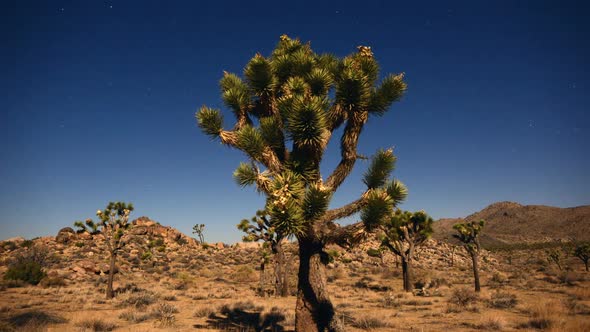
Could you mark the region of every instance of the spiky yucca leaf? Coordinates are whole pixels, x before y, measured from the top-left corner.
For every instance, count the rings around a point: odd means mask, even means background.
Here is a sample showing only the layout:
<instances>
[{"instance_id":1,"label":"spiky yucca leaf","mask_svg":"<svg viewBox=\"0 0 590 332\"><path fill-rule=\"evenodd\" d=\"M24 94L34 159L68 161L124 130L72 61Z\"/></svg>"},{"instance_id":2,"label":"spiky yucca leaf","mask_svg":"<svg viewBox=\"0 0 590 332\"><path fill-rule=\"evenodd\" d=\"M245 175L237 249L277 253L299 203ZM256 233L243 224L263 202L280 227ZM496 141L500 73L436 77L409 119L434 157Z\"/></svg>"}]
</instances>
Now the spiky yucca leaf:
<instances>
[{"instance_id":1,"label":"spiky yucca leaf","mask_svg":"<svg viewBox=\"0 0 590 332\"><path fill-rule=\"evenodd\" d=\"M369 82L369 78L360 71L355 63L350 60L345 59L338 74L336 81L336 101L346 108L349 109L365 109L369 104L371 93L371 86Z\"/></svg>"},{"instance_id":2,"label":"spiky yucca leaf","mask_svg":"<svg viewBox=\"0 0 590 332\"><path fill-rule=\"evenodd\" d=\"M219 83L221 88L222 93L230 89L236 88L239 89L243 90L247 90L248 88L244 82L243 83L242 79L235 74L224 71L224 74L222 78Z\"/></svg>"},{"instance_id":3,"label":"spiky yucca leaf","mask_svg":"<svg viewBox=\"0 0 590 332\"><path fill-rule=\"evenodd\" d=\"M393 75L391 74L384 78L381 84L374 92L371 97L371 101L369 107L369 111L379 116L384 114L393 102L400 100L407 88L407 84L403 80L405 74L401 74Z\"/></svg>"},{"instance_id":4,"label":"spiky yucca leaf","mask_svg":"<svg viewBox=\"0 0 590 332\"><path fill-rule=\"evenodd\" d=\"M363 181L369 189L377 188L383 186L386 182L388 177L389 177L395 166L396 157L394 155L392 149L384 150L380 149L373 157L370 165L368 169L364 175Z\"/></svg>"},{"instance_id":5,"label":"spiky yucca leaf","mask_svg":"<svg viewBox=\"0 0 590 332\"><path fill-rule=\"evenodd\" d=\"M254 93L259 95L266 91L271 91L273 84L273 78L271 65L269 61L259 54L256 54L250 61L247 65L244 71L244 75L246 78L251 89Z\"/></svg>"},{"instance_id":6,"label":"spiky yucca leaf","mask_svg":"<svg viewBox=\"0 0 590 332\"><path fill-rule=\"evenodd\" d=\"M319 147L323 144L324 138L324 132L327 126L326 119L326 113L324 110L326 103L325 99L313 96L308 99L299 97L295 98L292 110L288 117L288 122L287 127L289 137L297 144L301 146Z\"/></svg>"},{"instance_id":7,"label":"spiky yucca leaf","mask_svg":"<svg viewBox=\"0 0 590 332\"><path fill-rule=\"evenodd\" d=\"M285 83L282 88L284 95L300 96L302 97L310 92L310 87L308 83L304 79L300 77L290 77Z\"/></svg>"},{"instance_id":8,"label":"spiky yucca leaf","mask_svg":"<svg viewBox=\"0 0 590 332\"><path fill-rule=\"evenodd\" d=\"M238 147L248 154L251 157L256 160L258 160L262 154L265 144L264 140L260 131L253 127L248 125L246 125L237 132L237 143Z\"/></svg>"},{"instance_id":9,"label":"spiky yucca leaf","mask_svg":"<svg viewBox=\"0 0 590 332\"><path fill-rule=\"evenodd\" d=\"M306 220L314 220L324 214L328 208L330 202L331 196L331 191L320 185L311 185L307 190L302 204L303 216Z\"/></svg>"},{"instance_id":10,"label":"spiky yucca leaf","mask_svg":"<svg viewBox=\"0 0 590 332\"><path fill-rule=\"evenodd\" d=\"M402 202L406 199L408 194L408 190L406 186L400 181L396 179L395 179L389 183L386 188L386 191L393 201L394 205L398 206L397 205Z\"/></svg>"},{"instance_id":11,"label":"spiky yucca leaf","mask_svg":"<svg viewBox=\"0 0 590 332\"><path fill-rule=\"evenodd\" d=\"M258 176L257 170L250 164L244 163L242 162L234 172L233 174L235 181L236 179L237 184L243 187L255 184Z\"/></svg>"},{"instance_id":12,"label":"spiky yucca leaf","mask_svg":"<svg viewBox=\"0 0 590 332\"><path fill-rule=\"evenodd\" d=\"M372 85L376 80L378 76L379 72L379 66L376 60L371 56L363 56L359 54L354 58L359 64L361 70L367 78Z\"/></svg>"},{"instance_id":13,"label":"spiky yucca leaf","mask_svg":"<svg viewBox=\"0 0 590 332\"><path fill-rule=\"evenodd\" d=\"M316 68L322 69L327 71L331 74L332 78L337 72L339 65L340 61L335 55L327 53L323 53L325 54L318 55L316 58Z\"/></svg>"},{"instance_id":14,"label":"spiky yucca leaf","mask_svg":"<svg viewBox=\"0 0 590 332\"><path fill-rule=\"evenodd\" d=\"M273 149L278 149L284 147L284 135L282 131L280 126L279 119L273 116L269 116L260 119L260 130L265 142Z\"/></svg>"},{"instance_id":15,"label":"spiky yucca leaf","mask_svg":"<svg viewBox=\"0 0 590 332\"><path fill-rule=\"evenodd\" d=\"M223 122L223 118L219 110L213 109L203 106L200 110L196 115L197 121L199 126L204 133L209 136L213 138L217 138L222 130Z\"/></svg>"},{"instance_id":16,"label":"spiky yucca leaf","mask_svg":"<svg viewBox=\"0 0 590 332\"><path fill-rule=\"evenodd\" d=\"M224 102L227 106L231 108L235 115L239 115L243 110L247 109L250 102L250 97L248 91L243 89L235 88L231 88L224 91L222 95Z\"/></svg>"},{"instance_id":17,"label":"spiky yucca leaf","mask_svg":"<svg viewBox=\"0 0 590 332\"><path fill-rule=\"evenodd\" d=\"M300 200L297 196L287 192L289 190L281 190L278 195L274 195L267 200L266 210L270 217L270 223L278 234L282 234L284 236L299 235L305 230L306 222L302 214L302 210L299 203Z\"/></svg>"},{"instance_id":18,"label":"spiky yucca leaf","mask_svg":"<svg viewBox=\"0 0 590 332\"><path fill-rule=\"evenodd\" d=\"M328 69L320 68L315 68L306 76L306 80L310 88L312 94L318 96L325 96L328 92L333 82L333 78L331 73Z\"/></svg>"},{"instance_id":19,"label":"spiky yucca leaf","mask_svg":"<svg viewBox=\"0 0 590 332\"><path fill-rule=\"evenodd\" d=\"M250 229L254 227L254 226L251 225L249 220L243 218L237 226L238 229L245 232L249 231Z\"/></svg>"},{"instance_id":20,"label":"spiky yucca leaf","mask_svg":"<svg viewBox=\"0 0 590 332\"><path fill-rule=\"evenodd\" d=\"M391 214L393 212L392 205L393 207L392 201L388 194L383 190L379 189L375 189L370 191L366 199L366 205L361 212L361 218L367 230L370 231L376 227L383 224Z\"/></svg>"}]
</instances>

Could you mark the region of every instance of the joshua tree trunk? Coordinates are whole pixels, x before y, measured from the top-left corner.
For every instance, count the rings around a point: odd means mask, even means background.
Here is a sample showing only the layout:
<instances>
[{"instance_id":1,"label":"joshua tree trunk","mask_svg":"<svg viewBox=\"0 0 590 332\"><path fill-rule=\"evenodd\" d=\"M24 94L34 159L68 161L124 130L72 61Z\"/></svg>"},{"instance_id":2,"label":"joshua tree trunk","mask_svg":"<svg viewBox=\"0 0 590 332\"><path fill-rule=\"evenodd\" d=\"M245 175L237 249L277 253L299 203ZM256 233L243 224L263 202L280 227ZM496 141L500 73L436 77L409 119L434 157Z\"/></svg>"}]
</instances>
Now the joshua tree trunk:
<instances>
[{"instance_id":1,"label":"joshua tree trunk","mask_svg":"<svg viewBox=\"0 0 590 332\"><path fill-rule=\"evenodd\" d=\"M295 323L296 331L307 332L341 331L337 324L334 308L327 292L326 285L325 265L322 261L321 257L323 250L323 243L313 239L301 238L299 241L299 256L300 262L298 276L298 293L296 307L296 316Z\"/></svg>"},{"instance_id":2,"label":"joshua tree trunk","mask_svg":"<svg viewBox=\"0 0 590 332\"><path fill-rule=\"evenodd\" d=\"M263 297L265 296L264 288L265 264L264 258L261 259L260 270L259 291L259 295Z\"/></svg>"},{"instance_id":3,"label":"joshua tree trunk","mask_svg":"<svg viewBox=\"0 0 590 332\"><path fill-rule=\"evenodd\" d=\"M586 260L584 261L586 273L587 272L589 271L589 267L588 260Z\"/></svg>"},{"instance_id":4,"label":"joshua tree trunk","mask_svg":"<svg viewBox=\"0 0 590 332\"><path fill-rule=\"evenodd\" d=\"M289 290L287 278L286 267L286 263L285 256L281 241L277 241L274 248L275 254L275 278L276 282L275 287L275 294L278 296L284 297L288 296Z\"/></svg>"},{"instance_id":5,"label":"joshua tree trunk","mask_svg":"<svg viewBox=\"0 0 590 332\"><path fill-rule=\"evenodd\" d=\"M412 267L411 260L406 258L402 257L402 261L403 283L403 287L405 292L411 292L412 290Z\"/></svg>"},{"instance_id":6,"label":"joshua tree trunk","mask_svg":"<svg viewBox=\"0 0 590 332\"><path fill-rule=\"evenodd\" d=\"M480 292L481 288L480 287L479 273L478 268L478 253L472 252L471 253L472 262L473 266L473 270L475 286L475 290L476 292Z\"/></svg>"},{"instance_id":7,"label":"joshua tree trunk","mask_svg":"<svg viewBox=\"0 0 590 332\"><path fill-rule=\"evenodd\" d=\"M113 286L113 282L115 270L116 254L116 252L111 252L110 259L110 263L108 279L107 285L106 296L107 299L111 299L114 297Z\"/></svg>"}]
</instances>

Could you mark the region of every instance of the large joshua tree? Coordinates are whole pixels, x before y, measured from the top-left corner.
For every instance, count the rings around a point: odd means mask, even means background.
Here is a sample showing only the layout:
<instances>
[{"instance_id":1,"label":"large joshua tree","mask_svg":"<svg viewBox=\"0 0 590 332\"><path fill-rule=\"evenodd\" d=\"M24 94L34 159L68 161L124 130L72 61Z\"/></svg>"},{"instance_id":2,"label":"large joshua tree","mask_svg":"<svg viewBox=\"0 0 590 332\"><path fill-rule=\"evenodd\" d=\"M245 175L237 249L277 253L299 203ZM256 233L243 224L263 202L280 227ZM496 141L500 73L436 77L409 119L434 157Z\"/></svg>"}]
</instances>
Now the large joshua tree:
<instances>
[{"instance_id":1,"label":"large joshua tree","mask_svg":"<svg viewBox=\"0 0 590 332\"><path fill-rule=\"evenodd\" d=\"M100 220L96 223L89 219L86 220L85 224L78 221L73 224L83 230L88 231L89 233L103 236L105 245L110 257L110 262L106 293L106 298L110 299L114 297L113 282L116 265L116 260L118 253L123 247L125 243L122 238L126 231L130 228L131 224L128 222L130 213L134 208L132 204L127 204L123 202L110 202L107 206L105 210L98 210L96 214Z\"/></svg>"},{"instance_id":2,"label":"large joshua tree","mask_svg":"<svg viewBox=\"0 0 590 332\"><path fill-rule=\"evenodd\" d=\"M479 292L481 290L478 265L479 255L481 251L481 246L479 238L480 234L483 229L485 224L484 220L480 220L479 222L474 221L456 224L452 227L458 232L452 235L460 241L461 241L466 250L472 259L472 266L473 270L475 291Z\"/></svg>"},{"instance_id":3,"label":"large joshua tree","mask_svg":"<svg viewBox=\"0 0 590 332\"><path fill-rule=\"evenodd\" d=\"M262 240L265 246L270 247L274 261L275 295L283 297L288 296L289 292L287 273L286 260L283 245L283 240L287 239L287 234L282 233L283 229L273 224L273 219L269 217L264 210L259 210L251 220L244 219L238 224L238 228L247 234L242 238L246 242L254 242ZM263 255L265 256L266 251L263 251Z\"/></svg>"},{"instance_id":4,"label":"large joshua tree","mask_svg":"<svg viewBox=\"0 0 590 332\"><path fill-rule=\"evenodd\" d=\"M241 186L253 185L267 197L265 209L278 231L297 237L299 248L298 292L296 307L296 330L301 331L340 331L326 286L325 265L329 259L324 249L327 244L350 245L362 237L366 228L370 229L382 220L380 210L383 204L390 205L405 187L399 182L388 180L393 167L382 165L381 160L394 158L391 150L380 151L365 177L366 189L359 198L343 206L329 209L331 197L351 172L356 162L362 156L356 151L359 137L370 115L383 116L392 103L399 100L406 89L402 74L385 76L379 84L379 67L369 46L359 46L358 51L341 59L329 54L316 54L309 44L283 35L271 55L267 57L257 54L249 61L244 70L244 79L225 71L220 83L223 100L233 113L237 120L232 130L224 129L221 111L204 106L196 114L198 124L204 133L226 145L243 151L249 159L247 163L241 163L233 174ZM329 141L339 127L344 127L340 141L341 160L325 179L320 175L320 164ZM335 221L355 214L363 209L371 210L370 217L352 225L341 226Z\"/></svg>"},{"instance_id":5,"label":"large joshua tree","mask_svg":"<svg viewBox=\"0 0 590 332\"><path fill-rule=\"evenodd\" d=\"M416 247L421 245L430 237L433 232L432 224L434 220L424 212L420 211L413 213L408 211L402 212L398 208L382 226L383 231L380 235L381 242L381 246L388 249L400 257L402 262L403 282L404 291L408 292L412 292L412 265L414 258L414 254Z\"/></svg>"}]
</instances>

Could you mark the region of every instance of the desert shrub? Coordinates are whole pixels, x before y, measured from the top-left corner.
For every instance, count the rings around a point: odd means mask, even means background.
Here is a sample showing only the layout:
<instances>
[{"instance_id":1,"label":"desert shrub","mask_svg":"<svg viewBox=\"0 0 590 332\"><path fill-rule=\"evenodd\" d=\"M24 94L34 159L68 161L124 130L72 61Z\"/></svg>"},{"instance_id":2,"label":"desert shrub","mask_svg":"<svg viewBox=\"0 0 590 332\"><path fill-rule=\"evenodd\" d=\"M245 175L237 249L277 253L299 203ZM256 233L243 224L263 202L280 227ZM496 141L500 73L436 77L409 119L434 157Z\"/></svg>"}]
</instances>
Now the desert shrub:
<instances>
[{"instance_id":1,"label":"desert shrub","mask_svg":"<svg viewBox=\"0 0 590 332\"><path fill-rule=\"evenodd\" d=\"M163 300L168 301L177 301L177 297L173 294L171 294L163 296Z\"/></svg>"},{"instance_id":2,"label":"desert shrub","mask_svg":"<svg viewBox=\"0 0 590 332\"><path fill-rule=\"evenodd\" d=\"M197 318L210 317L215 314L215 309L208 305L195 310L193 316Z\"/></svg>"},{"instance_id":3,"label":"desert shrub","mask_svg":"<svg viewBox=\"0 0 590 332\"><path fill-rule=\"evenodd\" d=\"M540 302L528 308L529 320L524 323L519 325L518 327L523 328L547 329L555 325L555 320L554 315L559 313L557 312L561 308L554 303L548 303Z\"/></svg>"},{"instance_id":4,"label":"desert shrub","mask_svg":"<svg viewBox=\"0 0 590 332\"><path fill-rule=\"evenodd\" d=\"M151 260L153 256L152 252L148 250L148 251L143 252L143 254L141 256L141 260Z\"/></svg>"},{"instance_id":5,"label":"desert shrub","mask_svg":"<svg viewBox=\"0 0 590 332\"><path fill-rule=\"evenodd\" d=\"M578 282L582 281L585 279L581 275L573 271L564 271L559 274L558 278L560 282L569 286L574 286L578 284Z\"/></svg>"},{"instance_id":6,"label":"desert shrub","mask_svg":"<svg viewBox=\"0 0 590 332\"><path fill-rule=\"evenodd\" d=\"M17 249L18 246L12 241L4 241L2 245L3 245L4 249L9 251Z\"/></svg>"},{"instance_id":7,"label":"desert shrub","mask_svg":"<svg viewBox=\"0 0 590 332\"><path fill-rule=\"evenodd\" d=\"M62 324L68 321L62 317L42 311L38 310L33 310L16 315L9 318L9 323L18 328L22 328L28 326L35 326L40 327L49 324Z\"/></svg>"},{"instance_id":8,"label":"desert shrub","mask_svg":"<svg viewBox=\"0 0 590 332\"><path fill-rule=\"evenodd\" d=\"M36 285L45 277L46 277L46 273L42 270L42 266L37 262L33 261L25 261L21 262L17 262L10 265L4 276L4 280L20 280L29 284Z\"/></svg>"},{"instance_id":9,"label":"desert shrub","mask_svg":"<svg viewBox=\"0 0 590 332\"><path fill-rule=\"evenodd\" d=\"M88 319L78 322L76 325L86 330L94 331L98 332L99 331L111 331L113 330L117 327L115 323L104 321L103 320L96 318L92 318L94 319Z\"/></svg>"},{"instance_id":10,"label":"desert shrub","mask_svg":"<svg viewBox=\"0 0 590 332\"><path fill-rule=\"evenodd\" d=\"M243 265L244 266L239 267L236 271L231 274L231 279L236 282L253 282L258 280L258 276L257 275L253 269L247 266Z\"/></svg>"},{"instance_id":11,"label":"desert shrub","mask_svg":"<svg viewBox=\"0 0 590 332\"><path fill-rule=\"evenodd\" d=\"M391 327L391 324L387 321L381 316L361 316L363 317L358 317L353 320L352 325L353 327L365 330L370 330L380 328L386 328Z\"/></svg>"},{"instance_id":12,"label":"desert shrub","mask_svg":"<svg viewBox=\"0 0 590 332\"><path fill-rule=\"evenodd\" d=\"M76 247L80 248L84 247L85 244L82 242L76 242L75 245Z\"/></svg>"},{"instance_id":13,"label":"desert shrub","mask_svg":"<svg viewBox=\"0 0 590 332\"><path fill-rule=\"evenodd\" d=\"M184 238L181 237L176 240L176 243L181 246L188 244L188 241Z\"/></svg>"},{"instance_id":14,"label":"desert shrub","mask_svg":"<svg viewBox=\"0 0 590 332\"><path fill-rule=\"evenodd\" d=\"M158 295L150 291L145 290L137 293L132 293L125 298L120 302L118 306L121 307L129 306L133 306L137 308L143 308L152 304L158 300Z\"/></svg>"},{"instance_id":15,"label":"desert shrub","mask_svg":"<svg viewBox=\"0 0 590 332\"><path fill-rule=\"evenodd\" d=\"M26 284L24 281L20 280L13 280L7 279L9 280L2 280L2 282L0 284L0 290L4 290L7 288L16 288L25 286Z\"/></svg>"},{"instance_id":16,"label":"desert shrub","mask_svg":"<svg viewBox=\"0 0 590 332\"><path fill-rule=\"evenodd\" d=\"M34 244L33 240L24 240L20 245L21 248L29 248L33 246Z\"/></svg>"},{"instance_id":17,"label":"desert shrub","mask_svg":"<svg viewBox=\"0 0 590 332\"><path fill-rule=\"evenodd\" d=\"M477 293L470 288L461 287L453 290L449 299L449 305L447 308L447 312L451 313L455 313L460 312L465 310L473 312L478 312L477 302L479 301L479 297Z\"/></svg>"},{"instance_id":18,"label":"desert shrub","mask_svg":"<svg viewBox=\"0 0 590 332\"><path fill-rule=\"evenodd\" d=\"M500 331L505 329L506 325L507 325L505 320L502 316L496 315L491 315L483 318L480 321L480 322L474 327L480 330L487 330Z\"/></svg>"},{"instance_id":19,"label":"desert shrub","mask_svg":"<svg viewBox=\"0 0 590 332\"><path fill-rule=\"evenodd\" d=\"M46 288L49 287L62 287L66 285L65 280L61 277L58 276L52 277L47 276L40 281L39 285Z\"/></svg>"},{"instance_id":20,"label":"desert shrub","mask_svg":"<svg viewBox=\"0 0 590 332\"><path fill-rule=\"evenodd\" d=\"M493 287L498 287L503 285L508 282L508 278L504 273L497 271L492 274L492 278L489 281L490 286Z\"/></svg>"},{"instance_id":21,"label":"desert shrub","mask_svg":"<svg viewBox=\"0 0 590 332\"><path fill-rule=\"evenodd\" d=\"M175 320L175 316L174 314L180 311L174 306L167 303L160 303L157 307L153 309L152 313L152 317L156 319L161 326L170 326L174 324Z\"/></svg>"},{"instance_id":22,"label":"desert shrub","mask_svg":"<svg viewBox=\"0 0 590 332\"><path fill-rule=\"evenodd\" d=\"M152 315L144 313L139 313L135 311L130 310L122 313L119 316L120 319L134 323L139 323L150 319Z\"/></svg>"},{"instance_id":23,"label":"desert shrub","mask_svg":"<svg viewBox=\"0 0 590 332\"><path fill-rule=\"evenodd\" d=\"M515 307L518 301L516 295L510 293L504 292L496 292L492 294L489 302L490 306L495 308L502 309L506 309Z\"/></svg>"},{"instance_id":24,"label":"desert shrub","mask_svg":"<svg viewBox=\"0 0 590 332\"><path fill-rule=\"evenodd\" d=\"M464 307L471 304L477 303L479 298L476 292L469 288L461 287L463 288L456 288L452 293L450 299L449 297L449 302L456 305Z\"/></svg>"}]
</instances>

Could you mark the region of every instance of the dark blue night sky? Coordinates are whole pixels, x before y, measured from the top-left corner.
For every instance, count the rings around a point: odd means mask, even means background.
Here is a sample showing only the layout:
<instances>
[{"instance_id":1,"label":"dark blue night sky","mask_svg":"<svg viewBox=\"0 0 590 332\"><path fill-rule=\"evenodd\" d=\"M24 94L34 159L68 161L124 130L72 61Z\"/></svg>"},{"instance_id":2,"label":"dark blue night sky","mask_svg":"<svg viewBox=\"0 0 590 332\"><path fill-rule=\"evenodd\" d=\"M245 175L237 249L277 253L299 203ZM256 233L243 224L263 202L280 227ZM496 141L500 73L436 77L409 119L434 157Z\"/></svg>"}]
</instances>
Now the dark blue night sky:
<instances>
[{"instance_id":1,"label":"dark blue night sky","mask_svg":"<svg viewBox=\"0 0 590 332\"><path fill-rule=\"evenodd\" d=\"M342 56L355 51L358 44L371 46L385 73L406 72L408 94L382 118L371 118L360 141L359 152L370 156L377 148L394 146L398 159L395 175L409 187L410 196L402 208L412 210L424 209L436 218L465 216L493 202L507 200L564 207L590 204L590 42L589 7L583 1L438 1L426 2L364 1L344 2L306 1L282 2L212 1L205 4L199 1L17 1L1 1L0 117L0 237L53 235L61 228L88 217L111 200L132 201L136 207L134 217L145 215L189 234L194 223L206 223L206 240L232 242L242 237L235 225L243 218L252 216L265 201L250 188L240 189L230 175L244 156L209 140L196 126L194 114L201 105L223 107L218 86L223 70L239 73L256 51L268 56L282 33L310 42L317 52L329 52ZM360 161L333 201L336 207L356 198L364 190L360 178L367 165ZM327 175L338 161L338 140L333 141L322 168Z\"/></svg>"}]
</instances>

